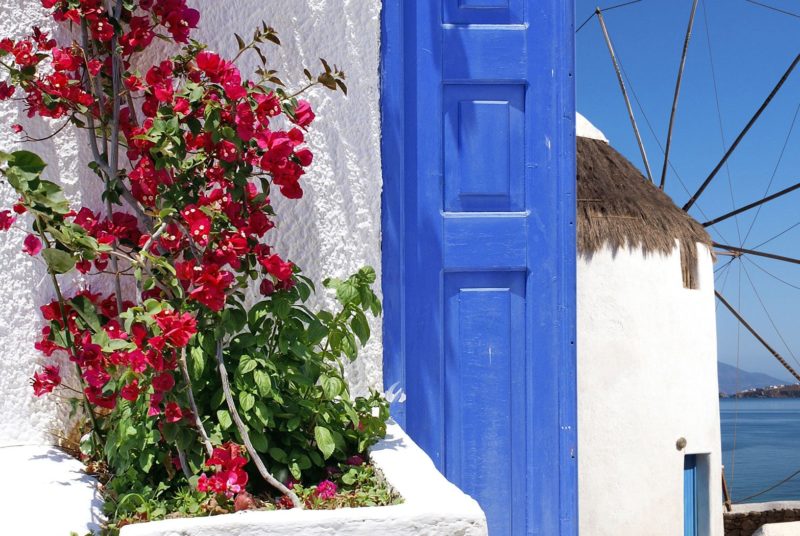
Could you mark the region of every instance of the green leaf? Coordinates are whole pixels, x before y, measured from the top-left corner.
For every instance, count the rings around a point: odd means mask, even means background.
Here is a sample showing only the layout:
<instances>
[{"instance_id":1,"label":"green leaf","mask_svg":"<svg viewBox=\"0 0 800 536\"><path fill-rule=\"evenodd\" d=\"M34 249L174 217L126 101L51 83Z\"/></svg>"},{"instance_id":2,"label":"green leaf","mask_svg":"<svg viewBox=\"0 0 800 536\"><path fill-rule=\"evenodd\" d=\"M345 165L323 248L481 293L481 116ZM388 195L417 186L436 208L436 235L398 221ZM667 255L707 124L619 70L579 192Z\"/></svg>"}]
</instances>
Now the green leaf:
<instances>
[{"instance_id":1,"label":"green leaf","mask_svg":"<svg viewBox=\"0 0 800 536\"><path fill-rule=\"evenodd\" d=\"M239 367L239 374L243 375L252 371L257 368L258 362L249 355L243 355L240 360Z\"/></svg>"},{"instance_id":2,"label":"green leaf","mask_svg":"<svg viewBox=\"0 0 800 536\"><path fill-rule=\"evenodd\" d=\"M269 375L265 371L261 370L256 370L254 373L254 379L260 396L265 397L269 395L272 390L272 384Z\"/></svg>"},{"instance_id":3,"label":"green leaf","mask_svg":"<svg viewBox=\"0 0 800 536\"><path fill-rule=\"evenodd\" d=\"M74 309L83 321L96 332L100 332L102 329L99 319L96 312L95 305L87 298L83 296L76 296L70 301Z\"/></svg>"},{"instance_id":4,"label":"green leaf","mask_svg":"<svg viewBox=\"0 0 800 536\"><path fill-rule=\"evenodd\" d=\"M285 451L278 447L269 448L269 455L275 460L280 463L288 463L288 457Z\"/></svg>"},{"instance_id":5,"label":"green leaf","mask_svg":"<svg viewBox=\"0 0 800 536\"><path fill-rule=\"evenodd\" d=\"M141 453L138 461L140 467L144 473L149 473L155 459L153 452L148 450Z\"/></svg>"},{"instance_id":6,"label":"green leaf","mask_svg":"<svg viewBox=\"0 0 800 536\"><path fill-rule=\"evenodd\" d=\"M370 337L370 330L368 322L363 312L357 311L354 315L351 321L351 327L363 346L367 343Z\"/></svg>"},{"instance_id":7,"label":"green leaf","mask_svg":"<svg viewBox=\"0 0 800 536\"><path fill-rule=\"evenodd\" d=\"M327 459L332 455L336 447L334 439L331 433L327 428L320 426L316 426L314 430L314 434L317 445L324 458Z\"/></svg>"},{"instance_id":8,"label":"green leaf","mask_svg":"<svg viewBox=\"0 0 800 536\"><path fill-rule=\"evenodd\" d=\"M193 379L198 379L202 376L205 366L205 355L201 347L192 347L189 353L190 369L191 375Z\"/></svg>"},{"instance_id":9,"label":"green leaf","mask_svg":"<svg viewBox=\"0 0 800 536\"><path fill-rule=\"evenodd\" d=\"M268 441L264 433L258 430L253 429L249 431L250 439L253 446L257 451L262 452L268 452Z\"/></svg>"},{"instance_id":10,"label":"green leaf","mask_svg":"<svg viewBox=\"0 0 800 536\"><path fill-rule=\"evenodd\" d=\"M350 303L354 301L358 296L358 289L349 281L345 281L336 287L336 292L337 298L341 303L345 305Z\"/></svg>"},{"instance_id":11,"label":"green leaf","mask_svg":"<svg viewBox=\"0 0 800 536\"><path fill-rule=\"evenodd\" d=\"M69 271L74 267L76 262L74 257L68 252L52 248L46 248L41 252L47 264L51 271L57 274L63 274Z\"/></svg>"},{"instance_id":12,"label":"green leaf","mask_svg":"<svg viewBox=\"0 0 800 536\"><path fill-rule=\"evenodd\" d=\"M246 391L241 391L239 395L239 401L241 407L244 412L249 412L253 407L255 403L255 399L254 395Z\"/></svg>"},{"instance_id":13,"label":"green leaf","mask_svg":"<svg viewBox=\"0 0 800 536\"><path fill-rule=\"evenodd\" d=\"M10 161L13 166L17 167L26 172L37 174L40 174L45 169L46 165L44 161L36 154L32 152L24 150L12 152Z\"/></svg>"},{"instance_id":14,"label":"green leaf","mask_svg":"<svg viewBox=\"0 0 800 536\"><path fill-rule=\"evenodd\" d=\"M228 429L233 423L230 414L227 410L219 410L216 412L218 421L220 425L223 429Z\"/></svg>"},{"instance_id":15,"label":"green leaf","mask_svg":"<svg viewBox=\"0 0 800 536\"><path fill-rule=\"evenodd\" d=\"M331 401L341 394L345 384L338 378L329 376L320 376L320 385L326 398Z\"/></svg>"}]
</instances>

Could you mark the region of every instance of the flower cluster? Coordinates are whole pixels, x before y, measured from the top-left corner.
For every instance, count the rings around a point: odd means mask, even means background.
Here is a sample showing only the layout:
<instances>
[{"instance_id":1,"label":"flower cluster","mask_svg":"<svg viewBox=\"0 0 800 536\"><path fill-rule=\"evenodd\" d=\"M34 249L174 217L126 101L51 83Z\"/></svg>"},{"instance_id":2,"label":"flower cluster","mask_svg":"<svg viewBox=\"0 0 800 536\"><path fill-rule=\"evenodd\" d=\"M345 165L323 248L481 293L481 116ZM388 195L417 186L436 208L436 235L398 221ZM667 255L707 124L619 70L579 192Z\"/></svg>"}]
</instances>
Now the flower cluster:
<instances>
[{"instance_id":1,"label":"flower cluster","mask_svg":"<svg viewBox=\"0 0 800 536\"><path fill-rule=\"evenodd\" d=\"M227 443L219 447L215 448L211 456L204 465L215 470L210 478L206 473L201 474L196 488L200 491L224 495L229 498L243 491L249 477L243 468L247 463L247 459L243 455L241 446L234 443Z\"/></svg>"},{"instance_id":2,"label":"flower cluster","mask_svg":"<svg viewBox=\"0 0 800 536\"><path fill-rule=\"evenodd\" d=\"M42 337L35 346L46 355L51 355L57 350L65 350L80 372L85 386L83 390L88 401L97 408L114 409L119 397L134 403L143 392L147 395L150 416L164 415L167 422L178 422L186 412L172 397L171 392L176 384L174 375L178 361L177 354L196 332L196 323L193 315L164 309L153 315L151 325L135 322L128 331L122 329L115 295L105 297L84 290L62 304L56 301L41 307L42 315L50 324L42 329ZM36 385L51 385L38 382L34 377L34 390L38 397L53 390L37 389ZM123 313L134 307L131 302L123 302ZM45 367L46 372L54 367Z\"/></svg>"}]
</instances>

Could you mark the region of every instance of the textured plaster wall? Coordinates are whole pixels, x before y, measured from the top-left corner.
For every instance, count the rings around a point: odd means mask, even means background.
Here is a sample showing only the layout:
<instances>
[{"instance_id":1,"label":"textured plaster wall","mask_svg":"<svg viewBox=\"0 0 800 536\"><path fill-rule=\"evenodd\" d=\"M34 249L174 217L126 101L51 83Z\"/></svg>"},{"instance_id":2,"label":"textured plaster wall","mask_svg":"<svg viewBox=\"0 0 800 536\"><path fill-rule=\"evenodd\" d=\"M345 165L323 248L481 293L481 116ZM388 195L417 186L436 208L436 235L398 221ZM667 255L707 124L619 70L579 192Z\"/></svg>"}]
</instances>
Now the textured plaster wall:
<instances>
[{"instance_id":1,"label":"textured plaster wall","mask_svg":"<svg viewBox=\"0 0 800 536\"><path fill-rule=\"evenodd\" d=\"M367 263L380 272L380 153L379 72L380 0L188 0L203 13L196 39L208 42L211 48L232 58L236 51L233 31L247 37L262 20L276 28L284 45L265 49L272 67L281 71L281 79L292 87L303 83L302 66L316 70L320 56L342 67L348 75L349 97L315 88L306 97L314 104L318 120L307 137L316 159L303 184L307 195L300 201L278 200L279 227L267 236L281 254L293 260L318 283L326 276L345 277ZM43 265L20 252L24 231L14 230L0 239L0 444L50 442L49 430L63 430L69 409L52 397L35 400L27 383L37 364L46 360L32 348L41 325L37 307L54 297ZM89 155L84 140L68 129L55 139L27 146L41 154L49 164L49 176L65 183L71 200L98 208L100 188L84 168ZM0 4L0 36L21 37L33 23L45 29L52 28L38 0L3 0ZM356 364L348 368L348 376L356 393L381 384L381 324L373 321L373 338ZM15 148L14 137L6 128L13 123L30 124L18 103L0 102L0 148ZM32 136L44 136L60 123L33 122ZM247 54L238 64L245 73L257 67L255 54ZM14 199L9 187L0 187L0 203L7 208ZM331 296L324 296L313 305L334 306ZM68 292L74 282L64 280ZM72 368L65 361L62 371Z\"/></svg>"},{"instance_id":2,"label":"textured plaster wall","mask_svg":"<svg viewBox=\"0 0 800 536\"><path fill-rule=\"evenodd\" d=\"M716 361L715 300L713 292L713 264L707 248L700 246L700 289L690 290L682 287L680 261L677 248L671 255L643 255L640 250L623 250L614 254L606 248L590 258L579 257L577 267L579 484L580 535L585 536L627 535L672 536L683 533L683 462L685 454L709 454L708 469L697 492L705 488L709 525L700 529L700 534L722 536L720 434ZM683 452L675 448L679 437L688 441Z\"/></svg>"}]
</instances>

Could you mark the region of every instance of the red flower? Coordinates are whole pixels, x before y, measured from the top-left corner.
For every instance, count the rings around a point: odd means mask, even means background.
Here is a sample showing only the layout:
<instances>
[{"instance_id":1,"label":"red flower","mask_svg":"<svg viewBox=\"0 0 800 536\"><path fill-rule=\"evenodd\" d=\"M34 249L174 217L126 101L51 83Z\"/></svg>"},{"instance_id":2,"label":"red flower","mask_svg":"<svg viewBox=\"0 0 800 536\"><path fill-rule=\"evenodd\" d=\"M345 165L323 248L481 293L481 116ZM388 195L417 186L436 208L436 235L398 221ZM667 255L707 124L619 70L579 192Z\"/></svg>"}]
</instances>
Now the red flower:
<instances>
[{"instance_id":1,"label":"red flower","mask_svg":"<svg viewBox=\"0 0 800 536\"><path fill-rule=\"evenodd\" d=\"M90 403L99 407L107 409L113 409L116 404L116 393L110 395L104 396L102 390L94 387L87 387L83 390Z\"/></svg>"},{"instance_id":2,"label":"red flower","mask_svg":"<svg viewBox=\"0 0 800 536\"><path fill-rule=\"evenodd\" d=\"M134 379L132 382L126 385L120 389L120 396L126 400L133 402L139 397L140 391L138 384L138 380Z\"/></svg>"},{"instance_id":3,"label":"red flower","mask_svg":"<svg viewBox=\"0 0 800 536\"><path fill-rule=\"evenodd\" d=\"M158 392L165 392L170 391L174 387L175 383L174 378L172 374L168 372L164 372L153 379L152 384L153 388Z\"/></svg>"},{"instance_id":4,"label":"red flower","mask_svg":"<svg viewBox=\"0 0 800 536\"><path fill-rule=\"evenodd\" d=\"M4 81L0 82L0 101L6 100L12 97L16 90L15 86L11 85Z\"/></svg>"},{"instance_id":5,"label":"red flower","mask_svg":"<svg viewBox=\"0 0 800 536\"><path fill-rule=\"evenodd\" d=\"M104 370L100 368L90 367L83 371L82 375L87 384L93 388L100 389L110 380L110 375Z\"/></svg>"},{"instance_id":6,"label":"red flower","mask_svg":"<svg viewBox=\"0 0 800 536\"><path fill-rule=\"evenodd\" d=\"M110 42L114 35L114 28L107 18L103 16L99 16L93 20L89 20L89 24L92 35L93 38L99 41Z\"/></svg>"},{"instance_id":7,"label":"red flower","mask_svg":"<svg viewBox=\"0 0 800 536\"><path fill-rule=\"evenodd\" d=\"M20 41L15 45L11 51L15 58L16 63L22 67L34 65L39 61L35 55L32 43L29 41Z\"/></svg>"},{"instance_id":8,"label":"red flower","mask_svg":"<svg viewBox=\"0 0 800 536\"><path fill-rule=\"evenodd\" d=\"M3 210L0 214L0 230L7 231L15 221L17 219L10 214L12 213L8 210Z\"/></svg>"},{"instance_id":9,"label":"red flower","mask_svg":"<svg viewBox=\"0 0 800 536\"><path fill-rule=\"evenodd\" d=\"M215 468L216 472L210 478L205 474L201 475L197 485L198 490L204 492L223 493L230 498L235 494L243 491L248 479L248 475L243 469L248 460L242 455L242 446L229 442L220 447L214 448L212 455L206 462L206 466Z\"/></svg>"},{"instance_id":10,"label":"red flower","mask_svg":"<svg viewBox=\"0 0 800 536\"><path fill-rule=\"evenodd\" d=\"M196 288L189 293L189 298L204 305L213 311L219 311L224 307L226 299L225 291L230 287L234 280L234 276L230 272L224 271L220 271L218 266L213 264L208 264L203 267L199 274L193 281Z\"/></svg>"},{"instance_id":11,"label":"red flower","mask_svg":"<svg viewBox=\"0 0 800 536\"><path fill-rule=\"evenodd\" d=\"M211 228L211 220L203 211L198 209L194 204L189 204L180 212L189 228L189 233L192 239L201 247L207 245Z\"/></svg>"},{"instance_id":12,"label":"red flower","mask_svg":"<svg viewBox=\"0 0 800 536\"><path fill-rule=\"evenodd\" d=\"M289 280L293 274L293 265L291 262L283 261L279 255L272 255L268 257L259 259L259 263L272 275L281 281Z\"/></svg>"},{"instance_id":13,"label":"red flower","mask_svg":"<svg viewBox=\"0 0 800 536\"><path fill-rule=\"evenodd\" d=\"M38 254L41 250L43 246L41 241L34 234L30 234L24 239L23 246L23 251L29 255L34 256Z\"/></svg>"},{"instance_id":14,"label":"red flower","mask_svg":"<svg viewBox=\"0 0 800 536\"><path fill-rule=\"evenodd\" d=\"M38 397L51 392L61 383L61 378L59 372L59 367L55 366L45 366L42 372L35 373L32 380L32 384L35 396Z\"/></svg>"},{"instance_id":15,"label":"red flower","mask_svg":"<svg viewBox=\"0 0 800 536\"><path fill-rule=\"evenodd\" d=\"M305 128L312 123L315 118L315 115L309 102L304 100L300 100L297 105L294 111L294 121L299 127Z\"/></svg>"},{"instance_id":16,"label":"red flower","mask_svg":"<svg viewBox=\"0 0 800 536\"><path fill-rule=\"evenodd\" d=\"M168 423L174 423L179 421L183 418L183 414L181 409L177 403L173 402L168 402L165 407L165 413L166 419Z\"/></svg>"},{"instance_id":17,"label":"red flower","mask_svg":"<svg viewBox=\"0 0 800 536\"><path fill-rule=\"evenodd\" d=\"M154 316L155 320L162 332L162 336L166 338L172 345L178 348L183 348L188 344L189 340L196 332L196 319L189 313L182 313L166 311L162 311Z\"/></svg>"}]
</instances>

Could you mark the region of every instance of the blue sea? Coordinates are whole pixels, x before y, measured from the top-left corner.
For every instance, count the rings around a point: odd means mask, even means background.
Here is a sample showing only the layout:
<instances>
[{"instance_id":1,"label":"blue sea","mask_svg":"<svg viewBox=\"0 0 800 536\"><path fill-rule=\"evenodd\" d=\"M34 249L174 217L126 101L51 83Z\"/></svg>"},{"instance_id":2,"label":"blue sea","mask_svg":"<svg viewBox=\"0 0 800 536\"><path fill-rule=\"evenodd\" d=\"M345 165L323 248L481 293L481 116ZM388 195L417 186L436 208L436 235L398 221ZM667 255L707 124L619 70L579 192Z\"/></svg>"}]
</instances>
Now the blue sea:
<instances>
[{"instance_id":1,"label":"blue sea","mask_svg":"<svg viewBox=\"0 0 800 536\"><path fill-rule=\"evenodd\" d=\"M728 485L733 501L737 502L774 484L800 469L800 399L720 399L721 416L722 456ZM800 473L791 480L771 491L745 502L762 502L780 500L800 500Z\"/></svg>"}]
</instances>

